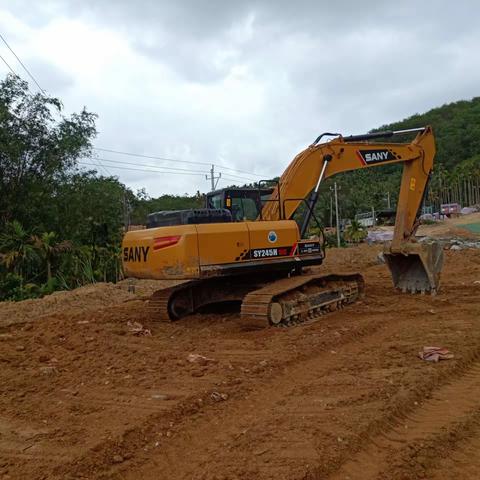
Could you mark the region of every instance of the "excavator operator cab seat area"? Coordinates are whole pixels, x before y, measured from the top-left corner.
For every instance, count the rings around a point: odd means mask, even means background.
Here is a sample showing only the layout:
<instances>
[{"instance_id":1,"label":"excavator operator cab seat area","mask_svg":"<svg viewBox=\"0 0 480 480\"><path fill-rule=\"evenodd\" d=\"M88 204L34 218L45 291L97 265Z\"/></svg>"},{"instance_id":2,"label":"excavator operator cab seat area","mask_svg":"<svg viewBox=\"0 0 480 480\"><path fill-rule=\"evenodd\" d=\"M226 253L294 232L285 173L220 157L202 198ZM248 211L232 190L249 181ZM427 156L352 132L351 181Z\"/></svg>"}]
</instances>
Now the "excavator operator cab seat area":
<instances>
[{"instance_id":1,"label":"excavator operator cab seat area","mask_svg":"<svg viewBox=\"0 0 480 480\"><path fill-rule=\"evenodd\" d=\"M236 222L247 221L253 221L258 218L265 203L273 192L273 188L227 188L208 193L206 197L206 208L211 209L223 209L231 211L232 221Z\"/></svg>"}]
</instances>

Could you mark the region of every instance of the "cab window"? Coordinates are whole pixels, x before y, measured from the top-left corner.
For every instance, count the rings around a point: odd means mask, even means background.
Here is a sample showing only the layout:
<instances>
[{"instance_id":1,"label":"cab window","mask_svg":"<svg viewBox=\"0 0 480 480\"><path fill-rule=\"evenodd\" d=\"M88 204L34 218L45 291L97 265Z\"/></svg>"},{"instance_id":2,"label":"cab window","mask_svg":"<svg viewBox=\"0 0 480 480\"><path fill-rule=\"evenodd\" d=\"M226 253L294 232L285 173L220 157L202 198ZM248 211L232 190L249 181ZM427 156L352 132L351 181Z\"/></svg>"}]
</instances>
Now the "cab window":
<instances>
[{"instance_id":1,"label":"cab window","mask_svg":"<svg viewBox=\"0 0 480 480\"><path fill-rule=\"evenodd\" d=\"M232 201L231 208L232 216L234 221L255 220L258 215L257 206L255 200L252 198L233 197L231 200Z\"/></svg>"},{"instance_id":2,"label":"cab window","mask_svg":"<svg viewBox=\"0 0 480 480\"><path fill-rule=\"evenodd\" d=\"M223 195L224 194L220 193L219 194L208 196L208 208L213 208L217 209L224 208L222 198L223 200Z\"/></svg>"}]
</instances>

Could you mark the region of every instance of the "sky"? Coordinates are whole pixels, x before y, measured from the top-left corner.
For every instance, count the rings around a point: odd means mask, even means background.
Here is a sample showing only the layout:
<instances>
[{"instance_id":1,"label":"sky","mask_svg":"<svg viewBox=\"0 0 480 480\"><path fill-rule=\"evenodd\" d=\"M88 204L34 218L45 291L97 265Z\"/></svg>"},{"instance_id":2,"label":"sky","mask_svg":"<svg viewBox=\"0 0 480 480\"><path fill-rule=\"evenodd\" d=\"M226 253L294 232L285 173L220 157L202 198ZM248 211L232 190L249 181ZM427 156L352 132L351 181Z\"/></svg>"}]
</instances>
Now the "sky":
<instances>
[{"instance_id":1,"label":"sky","mask_svg":"<svg viewBox=\"0 0 480 480\"><path fill-rule=\"evenodd\" d=\"M41 0L0 0L0 32L46 92L62 100L66 114L85 108L98 114L96 147L176 160L172 161L126 156L95 149L96 160L84 160L98 165L99 173L114 175L135 191L144 188L152 196L209 191L211 182L205 178L214 162L216 175L221 172L218 188L280 175L295 155L324 131L357 134L449 102L479 96L480 1L474 0L377 1L271 0L242 1L214 0ZM6 46L0 42L0 54L22 78L29 78ZM0 61L0 75L3 79L9 69Z\"/></svg>"}]
</instances>

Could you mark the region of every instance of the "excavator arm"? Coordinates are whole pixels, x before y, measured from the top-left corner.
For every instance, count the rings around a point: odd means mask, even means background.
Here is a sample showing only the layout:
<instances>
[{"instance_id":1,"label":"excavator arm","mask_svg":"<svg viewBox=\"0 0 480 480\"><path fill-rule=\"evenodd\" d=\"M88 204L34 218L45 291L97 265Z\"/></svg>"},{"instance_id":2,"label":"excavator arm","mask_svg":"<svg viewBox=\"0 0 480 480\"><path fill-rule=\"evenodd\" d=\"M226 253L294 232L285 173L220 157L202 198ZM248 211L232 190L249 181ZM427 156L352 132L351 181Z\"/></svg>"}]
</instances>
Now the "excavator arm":
<instances>
[{"instance_id":1,"label":"excavator arm","mask_svg":"<svg viewBox=\"0 0 480 480\"><path fill-rule=\"evenodd\" d=\"M338 173L399 163L403 163L403 173L397 207L396 220L392 242L386 246L384 254L392 274L394 285L404 291L437 291L444 253L438 244L419 244L414 242L414 237L418 224L418 214L433 166L435 151L434 137L431 127L410 130L379 132L370 134L346 137L336 134L323 134L337 137L325 143L319 143L323 135L317 138L315 142L296 156L283 174L276 189L262 211L262 218L268 220L283 218L290 219L306 197L308 205L302 227L301 232L305 236L313 208L318 198L320 185L323 180ZM409 143L373 143L372 140L403 134L417 131L415 139Z\"/></svg>"}]
</instances>

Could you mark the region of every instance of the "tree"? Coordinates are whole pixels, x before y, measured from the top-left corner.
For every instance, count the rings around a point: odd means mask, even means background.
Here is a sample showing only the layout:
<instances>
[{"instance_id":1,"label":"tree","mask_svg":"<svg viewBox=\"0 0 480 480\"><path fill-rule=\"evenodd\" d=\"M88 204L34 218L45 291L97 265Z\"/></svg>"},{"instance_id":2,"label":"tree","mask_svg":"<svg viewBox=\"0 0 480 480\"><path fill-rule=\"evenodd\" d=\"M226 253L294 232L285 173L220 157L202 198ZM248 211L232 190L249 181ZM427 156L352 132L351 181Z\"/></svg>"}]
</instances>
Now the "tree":
<instances>
[{"instance_id":1,"label":"tree","mask_svg":"<svg viewBox=\"0 0 480 480\"><path fill-rule=\"evenodd\" d=\"M48 223L54 220L50 207L51 199L57 188L76 164L77 158L90 154L91 141L96 134L95 123L96 115L83 110L68 117L62 116L62 105L60 100L39 93L31 94L28 89L28 84L17 76L9 75L0 84L0 227L10 220L14 219L25 225L45 230Z\"/></svg>"},{"instance_id":2,"label":"tree","mask_svg":"<svg viewBox=\"0 0 480 480\"><path fill-rule=\"evenodd\" d=\"M126 187L115 178L99 176L94 172L76 172L63 182L58 188L52 200L51 208L55 215L60 221L56 224L52 224L51 229L57 232L60 238L68 239L80 245L105 246L112 242L120 242L124 218Z\"/></svg>"},{"instance_id":3,"label":"tree","mask_svg":"<svg viewBox=\"0 0 480 480\"><path fill-rule=\"evenodd\" d=\"M346 229L344 233L344 237L347 242L352 243L359 243L365 239L367 235L366 231L360 224L357 220L352 220L350 224Z\"/></svg>"},{"instance_id":4,"label":"tree","mask_svg":"<svg viewBox=\"0 0 480 480\"><path fill-rule=\"evenodd\" d=\"M33 241L35 248L38 252L40 257L44 260L47 274L47 282L51 282L52 278L52 264L58 254L69 251L72 247L71 241L59 241L55 232L46 232L38 236L34 236Z\"/></svg>"},{"instance_id":5,"label":"tree","mask_svg":"<svg viewBox=\"0 0 480 480\"><path fill-rule=\"evenodd\" d=\"M14 220L14 221L7 223L4 230L0 235L0 258L1 262L6 268L8 270L21 275L23 272L23 266L26 262L34 257L34 250L31 236L18 221Z\"/></svg>"},{"instance_id":6,"label":"tree","mask_svg":"<svg viewBox=\"0 0 480 480\"><path fill-rule=\"evenodd\" d=\"M203 208L206 199L198 192L194 195L172 195L166 194L156 198L151 198L141 189L136 195L129 199L132 207L131 222L133 224L144 224L148 214L163 210L176 210L196 208Z\"/></svg>"}]
</instances>

